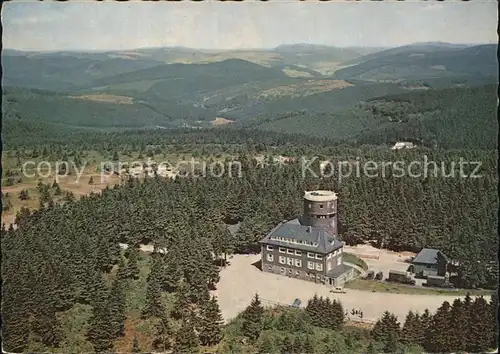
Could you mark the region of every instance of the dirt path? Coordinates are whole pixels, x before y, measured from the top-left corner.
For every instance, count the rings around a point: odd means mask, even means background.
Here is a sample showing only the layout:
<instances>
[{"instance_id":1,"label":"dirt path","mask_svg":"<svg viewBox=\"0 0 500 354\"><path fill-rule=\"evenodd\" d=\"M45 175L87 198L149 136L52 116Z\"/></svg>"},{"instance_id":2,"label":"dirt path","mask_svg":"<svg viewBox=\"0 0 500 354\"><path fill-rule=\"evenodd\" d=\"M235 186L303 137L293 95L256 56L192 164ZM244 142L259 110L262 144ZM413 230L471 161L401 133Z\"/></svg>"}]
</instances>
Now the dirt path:
<instances>
[{"instance_id":1,"label":"dirt path","mask_svg":"<svg viewBox=\"0 0 500 354\"><path fill-rule=\"evenodd\" d=\"M449 295L413 295L370 292L348 289L346 294L330 294L328 286L263 272L252 264L260 260L260 255L234 255L230 262L230 266L221 270L220 276L221 278L213 294L218 297L223 317L227 320L234 318L238 313L244 310L256 293L264 299L285 304L291 304L296 297L302 300L302 306L307 305L307 300L313 297L316 292L319 296L334 298L340 300L347 311L354 308L362 310L367 321L375 321L387 310L394 313L402 322L410 309L422 313L426 308L433 313L445 301L451 302L456 298L464 298L459 296Z\"/></svg>"}]
</instances>

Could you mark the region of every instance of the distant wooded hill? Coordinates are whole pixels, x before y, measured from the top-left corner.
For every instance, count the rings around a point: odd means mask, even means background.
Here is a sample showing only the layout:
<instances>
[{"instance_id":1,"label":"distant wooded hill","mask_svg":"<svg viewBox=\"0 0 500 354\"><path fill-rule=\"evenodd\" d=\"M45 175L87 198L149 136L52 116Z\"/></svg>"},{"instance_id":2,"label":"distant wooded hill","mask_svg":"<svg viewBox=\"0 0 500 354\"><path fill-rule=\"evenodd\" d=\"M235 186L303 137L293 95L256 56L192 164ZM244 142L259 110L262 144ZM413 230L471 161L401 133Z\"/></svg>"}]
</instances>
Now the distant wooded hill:
<instances>
[{"instance_id":1,"label":"distant wooded hill","mask_svg":"<svg viewBox=\"0 0 500 354\"><path fill-rule=\"evenodd\" d=\"M318 113L303 111L263 116L242 122L245 126L265 130L307 134L316 137L325 137L351 144L391 144L397 141L411 141L432 147L449 148L478 148L495 149L497 145L498 126L496 116L497 85L487 85L482 87L466 88L455 88L439 90L430 89L395 95L390 95L371 99L339 112L326 112Z\"/></svg>"},{"instance_id":2,"label":"distant wooded hill","mask_svg":"<svg viewBox=\"0 0 500 354\"><path fill-rule=\"evenodd\" d=\"M328 138L334 141L351 145L374 144L391 144L398 140L412 141L419 145L444 148L470 148L493 149L497 146L497 127L496 112L497 86L493 85L469 88L457 88L437 90L432 89L401 93L405 91L384 83L343 89L339 96L328 93L323 93L301 98L285 100L254 107L254 112L262 114L249 118L244 118L230 125L244 129L251 129L308 135L317 138ZM48 92L20 90L5 90L4 105L4 130L7 137L40 133L53 130L61 132L81 128L103 130L146 129L179 127L185 121L162 113L142 102L118 103L120 96L104 96L105 102L97 101L96 97L79 99ZM194 113L173 111L181 106L172 105L169 112L177 117L181 114L189 115ZM386 93L381 97L376 97L376 93ZM364 96L364 101L357 100Z\"/></svg>"},{"instance_id":3,"label":"distant wooded hill","mask_svg":"<svg viewBox=\"0 0 500 354\"><path fill-rule=\"evenodd\" d=\"M434 44L423 44L400 47L370 54L344 64L351 65L335 72L335 77L341 79L355 79L369 81L385 81L418 80L440 78L466 77L470 78L483 77L496 77L498 73L497 50L497 45L490 44L486 45L469 46Z\"/></svg>"},{"instance_id":4,"label":"distant wooded hill","mask_svg":"<svg viewBox=\"0 0 500 354\"><path fill-rule=\"evenodd\" d=\"M111 130L184 127L208 127L216 118L225 118L245 127L332 137L336 140L351 143L386 143L397 139L413 140L434 146L453 147L461 144L460 134L470 136L468 146L490 147L496 124L491 108L480 107L489 101L494 106L493 86L478 88L497 82L496 45L467 46L442 43L425 43L384 50L379 49L341 48L302 44L281 46L271 50L229 51L224 52L195 50L187 48L154 48L97 53L62 52L56 53L35 53L7 50L3 52L4 119L8 130L15 131L19 126L48 125L59 131L66 127ZM447 129L454 130L452 141L441 133ZM483 132L477 123L490 124Z\"/></svg>"}]
</instances>

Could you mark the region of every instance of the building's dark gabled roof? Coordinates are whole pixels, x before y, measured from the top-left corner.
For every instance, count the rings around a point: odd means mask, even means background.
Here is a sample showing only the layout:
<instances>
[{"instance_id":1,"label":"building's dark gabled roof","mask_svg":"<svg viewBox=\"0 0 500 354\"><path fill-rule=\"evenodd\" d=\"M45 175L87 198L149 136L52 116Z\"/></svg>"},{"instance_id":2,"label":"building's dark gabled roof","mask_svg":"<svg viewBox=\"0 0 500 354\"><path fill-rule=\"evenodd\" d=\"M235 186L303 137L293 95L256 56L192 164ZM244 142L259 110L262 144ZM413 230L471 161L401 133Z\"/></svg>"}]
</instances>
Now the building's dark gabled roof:
<instances>
[{"instance_id":1,"label":"building's dark gabled roof","mask_svg":"<svg viewBox=\"0 0 500 354\"><path fill-rule=\"evenodd\" d=\"M423 248L417 255L413 260L412 263L429 264L431 265L438 264L439 258L440 257L444 259L446 261L448 261L447 257L440 251L436 249L433 249Z\"/></svg>"},{"instance_id":2,"label":"building's dark gabled roof","mask_svg":"<svg viewBox=\"0 0 500 354\"><path fill-rule=\"evenodd\" d=\"M297 249L324 254L327 254L342 247L342 243L323 228L302 225L298 219L296 219L289 221L280 223L276 227L272 229L270 233L260 241L262 243L279 246ZM293 239L299 241L317 243L316 247L305 244L293 243L276 240L275 237L282 237L288 239Z\"/></svg>"}]
</instances>

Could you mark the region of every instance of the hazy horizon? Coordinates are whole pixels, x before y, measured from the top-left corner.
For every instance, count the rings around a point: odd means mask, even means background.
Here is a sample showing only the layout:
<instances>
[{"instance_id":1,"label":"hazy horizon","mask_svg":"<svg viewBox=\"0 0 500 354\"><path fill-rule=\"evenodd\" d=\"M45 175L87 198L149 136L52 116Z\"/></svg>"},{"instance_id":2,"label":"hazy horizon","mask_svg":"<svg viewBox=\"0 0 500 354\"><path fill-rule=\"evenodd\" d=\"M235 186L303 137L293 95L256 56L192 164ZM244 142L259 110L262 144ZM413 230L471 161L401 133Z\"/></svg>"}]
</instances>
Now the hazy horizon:
<instances>
[{"instance_id":1,"label":"hazy horizon","mask_svg":"<svg viewBox=\"0 0 500 354\"><path fill-rule=\"evenodd\" d=\"M388 48L417 43L440 42L455 44L497 44L497 2L345 2L320 3L298 2L245 2L241 3L197 2L168 3L164 2L146 3L142 2L114 3L82 1L78 3L8 2L2 7L3 39L4 48L23 51L94 51L98 52L153 48L176 47L212 51L270 49L283 45L300 44L312 44L344 48L353 47L365 47Z\"/></svg>"},{"instance_id":2,"label":"hazy horizon","mask_svg":"<svg viewBox=\"0 0 500 354\"><path fill-rule=\"evenodd\" d=\"M390 47L370 46L340 46L298 42L296 43L282 44L274 47L266 48L239 48L235 49L225 48L214 48L210 49L204 48L198 48L182 46L161 46L139 47L120 49L103 49L99 50L81 49L46 50L27 50L12 48L8 48L4 47L3 50L8 50L12 51L25 52L55 53L59 52L78 53L102 53L118 51L150 50L161 49L183 49L209 53L212 52L234 52L257 51L271 51L283 46L299 46L303 45L308 46L313 46L329 48L348 49L364 48L375 49L387 49L396 48L401 46ZM405 46L431 44L436 44L460 46L468 46L489 45L498 44L495 42L471 43L459 43L441 42L418 42L401 45Z\"/></svg>"}]
</instances>

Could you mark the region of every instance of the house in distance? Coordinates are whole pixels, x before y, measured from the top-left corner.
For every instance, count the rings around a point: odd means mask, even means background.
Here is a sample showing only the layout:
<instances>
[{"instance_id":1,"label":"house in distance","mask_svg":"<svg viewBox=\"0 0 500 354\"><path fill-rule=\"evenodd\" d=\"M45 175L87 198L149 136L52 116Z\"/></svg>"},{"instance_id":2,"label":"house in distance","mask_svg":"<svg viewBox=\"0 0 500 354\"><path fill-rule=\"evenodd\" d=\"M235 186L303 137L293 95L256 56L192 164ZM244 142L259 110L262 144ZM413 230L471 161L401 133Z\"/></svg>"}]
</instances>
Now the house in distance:
<instances>
[{"instance_id":1,"label":"house in distance","mask_svg":"<svg viewBox=\"0 0 500 354\"><path fill-rule=\"evenodd\" d=\"M447 272L447 266L449 261L447 256L439 250L435 249L424 248L418 253L412 261L411 270L412 273L415 273L415 276L421 278L425 278L428 276L439 276L444 277Z\"/></svg>"},{"instance_id":2,"label":"house in distance","mask_svg":"<svg viewBox=\"0 0 500 354\"><path fill-rule=\"evenodd\" d=\"M304 211L301 217L280 223L274 228L261 241L261 265L263 271L315 282L320 282L332 286L340 286L348 280L352 279L355 275L354 269L343 264L343 243L337 238L337 195L332 191L306 191L304 197Z\"/></svg>"}]
</instances>

